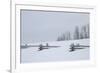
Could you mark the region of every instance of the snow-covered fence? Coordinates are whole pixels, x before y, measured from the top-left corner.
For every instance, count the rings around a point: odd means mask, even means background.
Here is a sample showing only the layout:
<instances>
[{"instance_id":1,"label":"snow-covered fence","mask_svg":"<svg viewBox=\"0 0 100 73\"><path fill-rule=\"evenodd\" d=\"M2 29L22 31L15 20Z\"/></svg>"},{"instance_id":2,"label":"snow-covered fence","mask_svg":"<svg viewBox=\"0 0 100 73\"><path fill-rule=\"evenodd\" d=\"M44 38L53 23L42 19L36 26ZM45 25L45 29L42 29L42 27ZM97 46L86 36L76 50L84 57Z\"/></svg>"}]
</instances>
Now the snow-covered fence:
<instances>
[{"instance_id":1,"label":"snow-covered fence","mask_svg":"<svg viewBox=\"0 0 100 73\"><path fill-rule=\"evenodd\" d=\"M70 52L73 51L75 51L75 49L84 49L86 47L90 47L90 46L77 44L78 45L74 45L74 44L73 42L70 46L70 50L71 48Z\"/></svg>"}]
</instances>

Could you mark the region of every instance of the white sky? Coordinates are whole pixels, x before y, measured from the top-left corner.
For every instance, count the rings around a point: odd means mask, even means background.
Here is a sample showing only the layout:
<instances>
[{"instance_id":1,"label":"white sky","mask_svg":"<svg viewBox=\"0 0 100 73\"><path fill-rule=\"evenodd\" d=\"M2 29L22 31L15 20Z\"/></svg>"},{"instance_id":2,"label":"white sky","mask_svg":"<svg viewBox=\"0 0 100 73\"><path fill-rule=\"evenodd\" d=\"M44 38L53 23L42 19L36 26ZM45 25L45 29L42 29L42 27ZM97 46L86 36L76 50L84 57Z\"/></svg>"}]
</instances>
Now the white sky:
<instances>
[{"instance_id":1,"label":"white sky","mask_svg":"<svg viewBox=\"0 0 100 73\"><path fill-rule=\"evenodd\" d=\"M89 24L89 14L87 13L80 13L64 12L53 12L47 11L49 12L45 11L36 11L22 10L21 13L21 42L24 43L30 43L44 41L55 41L59 35L60 35L65 32L69 31L73 33L75 26L79 26L79 27L83 25Z\"/></svg>"}]
</instances>

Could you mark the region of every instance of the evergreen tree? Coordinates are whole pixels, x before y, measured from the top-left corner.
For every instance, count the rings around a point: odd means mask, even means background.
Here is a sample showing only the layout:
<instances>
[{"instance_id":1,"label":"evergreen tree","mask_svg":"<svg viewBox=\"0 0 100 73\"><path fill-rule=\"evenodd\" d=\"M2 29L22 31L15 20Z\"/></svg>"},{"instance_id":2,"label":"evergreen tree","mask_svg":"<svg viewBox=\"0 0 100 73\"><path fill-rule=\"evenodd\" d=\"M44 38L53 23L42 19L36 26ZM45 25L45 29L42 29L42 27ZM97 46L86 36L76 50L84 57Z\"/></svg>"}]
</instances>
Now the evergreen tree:
<instances>
[{"instance_id":1,"label":"evergreen tree","mask_svg":"<svg viewBox=\"0 0 100 73\"><path fill-rule=\"evenodd\" d=\"M76 26L74 34L74 39L80 39L79 35L80 37L79 33L79 29L78 26Z\"/></svg>"}]
</instances>

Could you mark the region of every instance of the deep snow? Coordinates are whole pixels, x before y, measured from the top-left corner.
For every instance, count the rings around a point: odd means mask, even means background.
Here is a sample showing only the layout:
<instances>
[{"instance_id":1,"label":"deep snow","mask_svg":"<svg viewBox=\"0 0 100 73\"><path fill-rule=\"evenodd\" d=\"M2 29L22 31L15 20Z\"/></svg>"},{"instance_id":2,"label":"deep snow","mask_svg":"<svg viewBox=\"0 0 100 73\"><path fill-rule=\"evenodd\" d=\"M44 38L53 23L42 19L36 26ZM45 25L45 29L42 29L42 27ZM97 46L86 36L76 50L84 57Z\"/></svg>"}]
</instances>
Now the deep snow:
<instances>
[{"instance_id":1,"label":"deep snow","mask_svg":"<svg viewBox=\"0 0 100 73\"><path fill-rule=\"evenodd\" d=\"M51 46L59 46L61 47L53 48L45 49L41 51L38 51L38 48L40 47L30 47L25 49L21 49L21 63L31 63L34 62L32 63L37 62L49 62L53 61L51 62L58 61L68 61L83 60L88 60L89 58L89 49L90 48L86 47L83 49L78 49L72 52L69 52L70 48L69 50L71 44L74 43L74 44L78 44L79 43L81 45L89 45L89 39L84 39L80 40L76 40L64 41L48 42L42 42L33 44L28 44L31 45L38 45L43 44L45 47L46 43L50 44L48 45Z\"/></svg>"}]
</instances>

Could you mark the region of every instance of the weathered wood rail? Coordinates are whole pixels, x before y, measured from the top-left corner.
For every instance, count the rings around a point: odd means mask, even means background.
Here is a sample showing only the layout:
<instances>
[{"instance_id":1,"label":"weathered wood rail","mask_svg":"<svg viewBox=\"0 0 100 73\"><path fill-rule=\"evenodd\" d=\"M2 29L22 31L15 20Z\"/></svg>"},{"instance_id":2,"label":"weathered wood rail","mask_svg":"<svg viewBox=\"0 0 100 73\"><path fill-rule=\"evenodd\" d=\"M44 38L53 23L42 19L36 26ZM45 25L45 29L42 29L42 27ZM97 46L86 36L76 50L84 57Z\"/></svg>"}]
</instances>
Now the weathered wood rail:
<instances>
[{"instance_id":1,"label":"weathered wood rail","mask_svg":"<svg viewBox=\"0 0 100 73\"><path fill-rule=\"evenodd\" d=\"M85 47L89 47L91 46L83 45L78 45L80 44L76 45L72 44L70 47L70 52L75 51L77 49L84 49Z\"/></svg>"},{"instance_id":2,"label":"weathered wood rail","mask_svg":"<svg viewBox=\"0 0 100 73\"><path fill-rule=\"evenodd\" d=\"M40 47L41 45L25 45L20 47L23 48L21 49L32 47ZM59 46L49 46L51 45L47 46L42 45L42 49L43 48L52 48L61 47Z\"/></svg>"}]
</instances>

